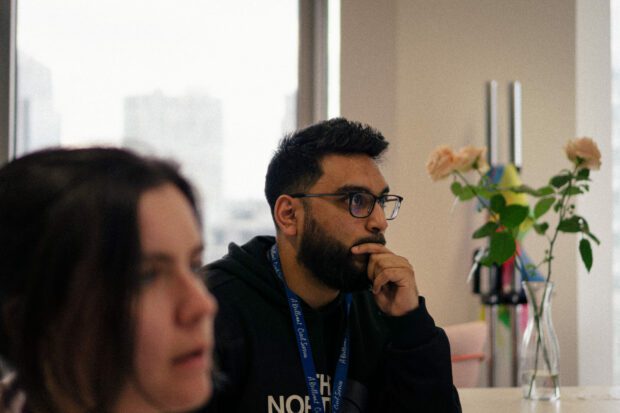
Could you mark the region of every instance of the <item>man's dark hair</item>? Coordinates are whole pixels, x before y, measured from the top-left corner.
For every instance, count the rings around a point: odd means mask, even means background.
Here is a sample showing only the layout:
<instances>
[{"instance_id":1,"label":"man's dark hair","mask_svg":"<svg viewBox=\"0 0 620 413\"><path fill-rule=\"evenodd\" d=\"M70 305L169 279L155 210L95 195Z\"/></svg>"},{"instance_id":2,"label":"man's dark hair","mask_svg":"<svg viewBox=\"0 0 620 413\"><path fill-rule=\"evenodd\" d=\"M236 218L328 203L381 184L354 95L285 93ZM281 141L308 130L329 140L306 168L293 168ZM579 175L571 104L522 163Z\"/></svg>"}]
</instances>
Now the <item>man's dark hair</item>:
<instances>
[{"instance_id":1,"label":"man's dark hair","mask_svg":"<svg viewBox=\"0 0 620 413\"><path fill-rule=\"evenodd\" d=\"M336 118L315 124L286 136L281 140L277 149L269 164L266 176L265 194L273 215L275 203L279 196L283 194L305 191L315 183L323 174L320 163L324 156L333 154L344 155L350 155L363 154L377 160L386 149L389 144L380 132L367 125L341 118Z\"/></svg>"},{"instance_id":2,"label":"man's dark hair","mask_svg":"<svg viewBox=\"0 0 620 413\"><path fill-rule=\"evenodd\" d=\"M52 149L29 154L0 168L0 322L0 355L15 368L19 382L26 392L29 404L34 410L58 412L49 386L51 380L54 386L87 411L110 411L127 379L134 371L135 299L140 289L141 248L138 207L140 197L145 191L170 183L180 190L198 216L194 194L188 181L179 174L175 166L159 160L143 158L125 150L108 148Z\"/></svg>"}]
</instances>

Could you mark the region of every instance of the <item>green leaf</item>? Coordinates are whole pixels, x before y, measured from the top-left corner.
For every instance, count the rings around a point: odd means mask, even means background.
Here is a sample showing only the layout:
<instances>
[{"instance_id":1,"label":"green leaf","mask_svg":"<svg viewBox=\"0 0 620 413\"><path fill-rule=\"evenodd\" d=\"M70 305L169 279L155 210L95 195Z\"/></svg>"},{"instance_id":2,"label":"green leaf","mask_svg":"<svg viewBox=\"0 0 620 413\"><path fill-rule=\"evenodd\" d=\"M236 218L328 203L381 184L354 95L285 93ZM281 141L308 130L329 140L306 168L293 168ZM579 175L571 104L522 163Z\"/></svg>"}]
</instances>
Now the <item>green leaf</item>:
<instances>
[{"instance_id":1,"label":"green leaf","mask_svg":"<svg viewBox=\"0 0 620 413\"><path fill-rule=\"evenodd\" d=\"M555 193L555 191L552 186L547 186L539 188L536 192L539 197L550 195Z\"/></svg>"},{"instance_id":2,"label":"green leaf","mask_svg":"<svg viewBox=\"0 0 620 413\"><path fill-rule=\"evenodd\" d=\"M590 170L586 168L583 168L579 170L576 176L576 180L578 181L583 180L588 180L589 178Z\"/></svg>"},{"instance_id":3,"label":"green leaf","mask_svg":"<svg viewBox=\"0 0 620 413\"><path fill-rule=\"evenodd\" d=\"M577 216L573 216L563 220L559 223L558 228L559 231L570 233L581 232L581 227L580 223L581 217Z\"/></svg>"},{"instance_id":4,"label":"green leaf","mask_svg":"<svg viewBox=\"0 0 620 413\"><path fill-rule=\"evenodd\" d=\"M516 193L526 193L533 196L538 196L538 191L526 185L521 185L515 187L509 188L509 191Z\"/></svg>"},{"instance_id":5,"label":"green leaf","mask_svg":"<svg viewBox=\"0 0 620 413\"><path fill-rule=\"evenodd\" d=\"M560 188L570 181L570 175L558 175L551 178L550 183L553 187L558 188Z\"/></svg>"},{"instance_id":6,"label":"green leaf","mask_svg":"<svg viewBox=\"0 0 620 413\"><path fill-rule=\"evenodd\" d=\"M579 249L582 261L589 273L593 263L593 259L591 246L590 242L586 239L582 238L579 244Z\"/></svg>"},{"instance_id":7,"label":"green leaf","mask_svg":"<svg viewBox=\"0 0 620 413\"><path fill-rule=\"evenodd\" d=\"M495 194L490 200L490 206L492 211L497 213L501 213L505 207L506 206L506 202L504 197L500 194Z\"/></svg>"},{"instance_id":8,"label":"green leaf","mask_svg":"<svg viewBox=\"0 0 620 413\"><path fill-rule=\"evenodd\" d=\"M574 186L570 186L561 191L562 194L570 196L580 194L584 193L583 192L580 188Z\"/></svg>"},{"instance_id":9,"label":"green leaf","mask_svg":"<svg viewBox=\"0 0 620 413\"><path fill-rule=\"evenodd\" d=\"M540 235L544 235L549 226L550 225L546 222L544 222L539 224L537 223L533 225L535 231Z\"/></svg>"},{"instance_id":10,"label":"green leaf","mask_svg":"<svg viewBox=\"0 0 620 413\"><path fill-rule=\"evenodd\" d=\"M528 215L529 211L529 207L525 206L513 204L505 207L500 213L500 223L509 228L514 228L519 226L525 219Z\"/></svg>"},{"instance_id":11,"label":"green leaf","mask_svg":"<svg viewBox=\"0 0 620 413\"><path fill-rule=\"evenodd\" d=\"M496 232L496 231L499 226L497 223L493 222L487 222L473 233L473 238L478 239L476 238L481 238L489 236Z\"/></svg>"},{"instance_id":12,"label":"green leaf","mask_svg":"<svg viewBox=\"0 0 620 413\"><path fill-rule=\"evenodd\" d=\"M589 227L588 223L583 217L579 217L581 221L581 228L582 232L589 232Z\"/></svg>"},{"instance_id":13,"label":"green leaf","mask_svg":"<svg viewBox=\"0 0 620 413\"><path fill-rule=\"evenodd\" d=\"M475 194L471 186L467 185L462 188L462 190L458 196L461 201L466 201L471 199L475 197Z\"/></svg>"},{"instance_id":14,"label":"green leaf","mask_svg":"<svg viewBox=\"0 0 620 413\"><path fill-rule=\"evenodd\" d=\"M588 231L584 231L584 234L594 241L597 245L600 245L600 241L599 240L595 235Z\"/></svg>"},{"instance_id":15,"label":"green leaf","mask_svg":"<svg viewBox=\"0 0 620 413\"><path fill-rule=\"evenodd\" d=\"M458 197L461 194L462 190L462 185L460 182L456 181L455 181L451 184L450 188L453 194Z\"/></svg>"},{"instance_id":16,"label":"green leaf","mask_svg":"<svg viewBox=\"0 0 620 413\"><path fill-rule=\"evenodd\" d=\"M547 197L539 200L536 204L534 208L534 218L537 219L546 213L551 207L555 201L555 197Z\"/></svg>"},{"instance_id":17,"label":"green leaf","mask_svg":"<svg viewBox=\"0 0 620 413\"><path fill-rule=\"evenodd\" d=\"M500 265L513 256L516 250L515 240L508 232L497 232L491 235L489 250L486 261Z\"/></svg>"},{"instance_id":18,"label":"green leaf","mask_svg":"<svg viewBox=\"0 0 620 413\"><path fill-rule=\"evenodd\" d=\"M562 205L562 201L560 198L556 203L553 208L556 213L561 209Z\"/></svg>"},{"instance_id":19,"label":"green leaf","mask_svg":"<svg viewBox=\"0 0 620 413\"><path fill-rule=\"evenodd\" d=\"M491 198L493 192L490 191L485 188L481 187L480 186L477 190L477 194L482 198L487 199L487 200Z\"/></svg>"}]
</instances>

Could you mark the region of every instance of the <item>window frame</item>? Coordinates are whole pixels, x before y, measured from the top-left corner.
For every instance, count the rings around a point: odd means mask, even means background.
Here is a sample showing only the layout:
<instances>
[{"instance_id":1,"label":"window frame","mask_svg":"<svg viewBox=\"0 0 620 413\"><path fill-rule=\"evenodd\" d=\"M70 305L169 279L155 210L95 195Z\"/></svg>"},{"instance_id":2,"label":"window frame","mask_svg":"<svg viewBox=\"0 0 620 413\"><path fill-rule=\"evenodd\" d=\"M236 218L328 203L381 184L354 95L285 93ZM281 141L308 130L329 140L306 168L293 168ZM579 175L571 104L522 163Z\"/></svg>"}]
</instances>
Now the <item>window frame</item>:
<instances>
[{"instance_id":1,"label":"window frame","mask_svg":"<svg viewBox=\"0 0 620 413\"><path fill-rule=\"evenodd\" d=\"M15 138L15 123L16 75L16 4L16 0L1 0L0 15L0 61L9 63L0 65L0 164L4 164L9 160L14 158Z\"/></svg>"}]
</instances>

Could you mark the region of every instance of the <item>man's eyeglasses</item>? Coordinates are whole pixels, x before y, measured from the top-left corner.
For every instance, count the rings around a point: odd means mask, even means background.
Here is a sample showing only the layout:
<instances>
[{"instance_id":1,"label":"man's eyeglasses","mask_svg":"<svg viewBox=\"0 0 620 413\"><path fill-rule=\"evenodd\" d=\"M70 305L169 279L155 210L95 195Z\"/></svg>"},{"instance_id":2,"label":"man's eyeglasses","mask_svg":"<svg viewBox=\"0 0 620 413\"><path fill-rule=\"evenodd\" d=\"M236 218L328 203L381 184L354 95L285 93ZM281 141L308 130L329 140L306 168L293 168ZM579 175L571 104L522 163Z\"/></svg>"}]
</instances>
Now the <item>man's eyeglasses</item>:
<instances>
[{"instance_id":1,"label":"man's eyeglasses","mask_svg":"<svg viewBox=\"0 0 620 413\"><path fill-rule=\"evenodd\" d=\"M294 198L329 197L348 197L349 212L353 217L360 218L365 218L370 216L377 202L383 210L387 220L394 220L398 214L403 197L397 195L385 194L377 197L370 193L366 192L341 192L339 193L324 193L314 194L296 193L288 195Z\"/></svg>"}]
</instances>

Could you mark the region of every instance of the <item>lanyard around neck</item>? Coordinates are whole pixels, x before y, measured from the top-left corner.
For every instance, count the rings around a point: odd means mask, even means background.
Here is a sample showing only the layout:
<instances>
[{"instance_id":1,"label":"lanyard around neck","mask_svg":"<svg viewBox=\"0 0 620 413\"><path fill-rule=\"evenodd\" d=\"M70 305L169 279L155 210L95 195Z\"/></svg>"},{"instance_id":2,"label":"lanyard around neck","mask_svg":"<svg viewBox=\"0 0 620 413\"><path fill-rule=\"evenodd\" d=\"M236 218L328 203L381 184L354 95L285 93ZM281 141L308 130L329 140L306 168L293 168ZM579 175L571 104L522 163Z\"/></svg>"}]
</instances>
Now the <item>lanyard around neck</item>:
<instances>
[{"instance_id":1,"label":"lanyard around neck","mask_svg":"<svg viewBox=\"0 0 620 413\"><path fill-rule=\"evenodd\" d=\"M276 274L283 284L287 295L290 312L295 332L299 355L302 362L306 384L313 413L324 413L324 407L320 391L308 333L299 297L287 287L282 270L277 244L274 244L270 250L271 261ZM345 295L347 321L344 338L334 376L334 382L331 397L331 413L338 413L341 407L346 382L349 363L349 348L350 334L348 321L352 297L350 292Z\"/></svg>"}]
</instances>

